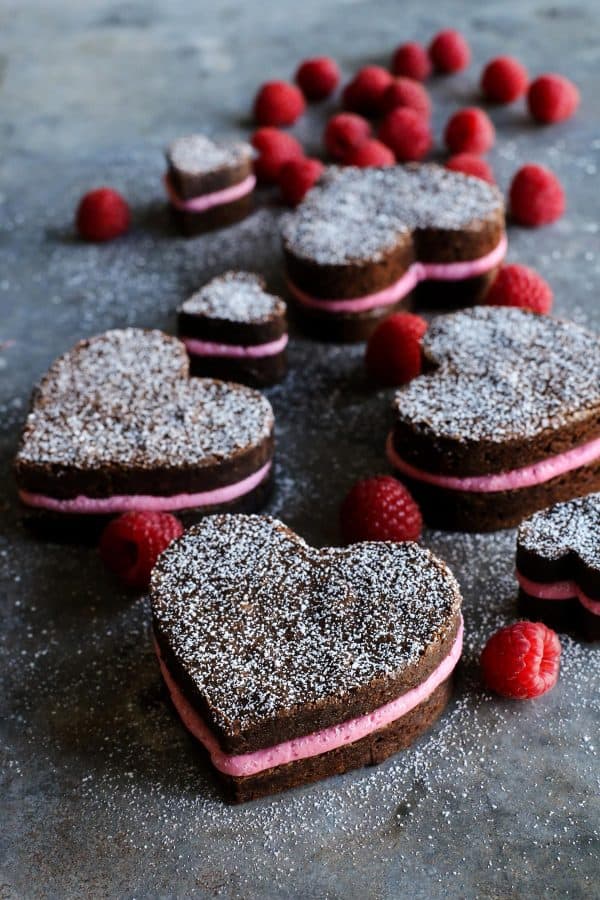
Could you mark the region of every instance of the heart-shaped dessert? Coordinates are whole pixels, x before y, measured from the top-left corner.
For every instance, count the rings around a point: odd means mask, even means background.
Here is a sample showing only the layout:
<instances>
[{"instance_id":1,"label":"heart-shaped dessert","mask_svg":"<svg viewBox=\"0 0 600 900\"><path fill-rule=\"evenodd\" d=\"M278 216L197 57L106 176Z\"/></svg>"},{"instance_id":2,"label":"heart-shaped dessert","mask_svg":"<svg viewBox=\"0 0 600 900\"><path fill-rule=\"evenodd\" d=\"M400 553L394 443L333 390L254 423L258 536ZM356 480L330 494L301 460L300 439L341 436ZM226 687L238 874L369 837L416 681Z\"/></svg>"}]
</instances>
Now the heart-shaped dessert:
<instances>
[{"instance_id":1,"label":"heart-shaped dessert","mask_svg":"<svg viewBox=\"0 0 600 900\"><path fill-rule=\"evenodd\" d=\"M579 630L590 640L600 640L600 493L596 493L559 504L536 513L521 524L517 539L517 577L520 588L520 606L528 617L542 620L553 627Z\"/></svg>"},{"instance_id":2,"label":"heart-shaped dessert","mask_svg":"<svg viewBox=\"0 0 600 900\"><path fill-rule=\"evenodd\" d=\"M381 318L398 308L420 281L427 281L436 286L433 299L446 305L464 305L478 299L505 254L506 242L503 199L498 189L481 180L431 164L381 168L331 167L295 212L286 217L283 228L283 246L290 288L302 320L316 336L341 340L365 340Z\"/></svg>"},{"instance_id":3,"label":"heart-shaped dessert","mask_svg":"<svg viewBox=\"0 0 600 900\"><path fill-rule=\"evenodd\" d=\"M235 800L246 800L383 759L407 745L439 715L450 695L450 677L461 651L460 589L446 565L418 544L365 543L343 548L314 549L280 522L267 516L209 516L171 545L160 558L150 580L155 635L162 671L175 705L186 726L209 752L213 763Z\"/></svg>"},{"instance_id":4,"label":"heart-shaped dessert","mask_svg":"<svg viewBox=\"0 0 600 900\"><path fill-rule=\"evenodd\" d=\"M388 440L388 457L421 502L427 521L436 526L481 532L516 524L535 510L600 488L600 341L598 336L572 323L514 308L483 307L437 318L424 336L423 351L426 372L398 391L394 401L395 427Z\"/></svg>"},{"instance_id":5,"label":"heart-shaped dessert","mask_svg":"<svg viewBox=\"0 0 600 900\"><path fill-rule=\"evenodd\" d=\"M207 379L189 379L186 349L181 342L158 331L127 329L110 331L83 341L54 362L35 390L16 459L16 477L22 501L30 507L65 516L104 515L134 509L207 511L255 502L263 498L268 487L272 456L274 419L269 402L257 392L244 386Z\"/></svg>"}]
</instances>

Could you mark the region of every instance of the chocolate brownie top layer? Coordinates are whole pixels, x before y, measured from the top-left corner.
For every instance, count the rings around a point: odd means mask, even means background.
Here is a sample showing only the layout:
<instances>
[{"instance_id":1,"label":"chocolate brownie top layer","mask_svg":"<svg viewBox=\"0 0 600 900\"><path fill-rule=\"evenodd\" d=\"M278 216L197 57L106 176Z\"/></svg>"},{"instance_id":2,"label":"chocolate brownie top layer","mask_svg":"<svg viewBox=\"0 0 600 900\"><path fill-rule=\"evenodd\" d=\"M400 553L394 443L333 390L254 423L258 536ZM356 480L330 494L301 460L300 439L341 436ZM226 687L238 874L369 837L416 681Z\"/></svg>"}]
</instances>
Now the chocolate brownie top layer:
<instances>
[{"instance_id":1,"label":"chocolate brownie top layer","mask_svg":"<svg viewBox=\"0 0 600 900\"><path fill-rule=\"evenodd\" d=\"M286 305L282 299L265 291L265 281L259 276L251 272L230 271L212 280L182 304L180 311L189 315L195 315L246 324L263 323L274 317L284 316L286 312Z\"/></svg>"},{"instance_id":2,"label":"chocolate brownie top layer","mask_svg":"<svg viewBox=\"0 0 600 900\"><path fill-rule=\"evenodd\" d=\"M503 199L497 188L481 180L450 171L434 164L414 164L382 168L330 167L294 213L285 218L282 232L285 249L296 256L324 265L340 265L381 260L403 238L420 229L432 229L458 232L467 228L483 227L491 218L503 217Z\"/></svg>"},{"instance_id":3,"label":"chocolate brownie top layer","mask_svg":"<svg viewBox=\"0 0 600 900\"><path fill-rule=\"evenodd\" d=\"M600 492L558 504L535 514L521 524L518 533L518 544L519 548L544 560L556 561L570 554L576 554L583 563L591 568L600 570Z\"/></svg>"},{"instance_id":4,"label":"chocolate brownie top layer","mask_svg":"<svg viewBox=\"0 0 600 900\"><path fill-rule=\"evenodd\" d=\"M156 631L162 648L189 680L210 723L230 736L258 726L272 743L285 738L283 726L270 737L268 722L313 706L312 731L324 724L313 709L333 699L344 701L337 711L338 722L352 717L347 698L378 679L389 680L423 663L426 654L456 633L461 598L458 584L445 564L425 549L413 543L364 543L345 548L314 549L280 522L267 516L212 516L188 531L163 554L152 575L151 596ZM371 709L380 704L371 700Z\"/></svg>"},{"instance_id":5,"label":"chocolate brownie top layer","mask_svg":"<svg viewBox=\"0 0 600 900\"><path fill-rule=\"evenodd\" d=\"M598 336L572 323L514 308L480 307L436 318L425 334L423 346L426 367L433 370L418 377L396 393L394 407L398 423L419 438L435 441L440 438L458 445L483 442L491 446L526 438L535 438L567 428L585 427L591 418L598 432L600 408L600 340Z\"/></svg>"},{"instance_id":6,"label":"chocolate brownie top layer","mask_svg":"<svg viewBox=\"0 0 600 900\"><path fill-rule=\"evenodd\" d=\"M196 134L179 138L171 143L166 152L167 160L172 168L187 176L201 176L218 169L235 167L245 162L252 157L253 152L251 146L245 142L213 140L201 134Z\"/></svg>"},{"instance_id":7,"label":"chocolate brownie top layer","mask_svg":"<svg viewBox=\"0 0 600 900\"><path fill-rule=\"evenodd\" d=\"M112 464L121 468L151 469L157 466L209 467L263 443L271 434L274 422L271 406L260 393L240 385L206 379L188 379L188 356L181 342L161 332L132 329L110 331L83 341L54 362L35 390L17 458L17 472L31 464L46 466L60 465L89 470Z\"/></svg>"}]
</instances>

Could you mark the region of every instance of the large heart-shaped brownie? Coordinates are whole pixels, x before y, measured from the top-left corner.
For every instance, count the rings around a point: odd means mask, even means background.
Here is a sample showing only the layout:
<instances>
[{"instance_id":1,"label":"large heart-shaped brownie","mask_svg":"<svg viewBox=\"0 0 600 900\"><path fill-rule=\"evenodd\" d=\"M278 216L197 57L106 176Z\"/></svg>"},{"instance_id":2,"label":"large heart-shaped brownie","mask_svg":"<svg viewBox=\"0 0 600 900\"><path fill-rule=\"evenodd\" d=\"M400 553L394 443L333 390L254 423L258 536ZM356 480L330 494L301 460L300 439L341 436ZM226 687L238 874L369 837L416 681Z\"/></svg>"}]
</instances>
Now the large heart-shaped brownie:
<instances>
[{"instance_id":1,"label":"large heart-shaped brownie","mask_svg":"<svg viewBox=\"0 0 600 900\"><path fill-rule=\"evenodd\" d=\"M35 390L16 461L17 480L24 503L59 512L78 513L107 513L132 508L175 509L208 507L229 503L260 487L268 475L273 448L273 415L269 402L257 392L243 386L213 380L188 379L188 358L183 344L159 331L127 329L111 331L81 342L54 362Z\"/></svg>"},{"instance_id":2,"label":"large heart-shaped brownie","mask_svg":"<svg viewBox=\"0 0 600 900\"><path fill-rule=\"evenodd\" d=\"M241 754L284 742L366 714L423 683L455 647L460 626L460 592L456 581L444 563L418 544L364 543L344 548L314 549L279 521L265 516L211 516L189 530L162 555L152 575L151 594L155 631L160 651L169 671L189 701L218 740L221 752Z\"/></svg>"}]
</instances>

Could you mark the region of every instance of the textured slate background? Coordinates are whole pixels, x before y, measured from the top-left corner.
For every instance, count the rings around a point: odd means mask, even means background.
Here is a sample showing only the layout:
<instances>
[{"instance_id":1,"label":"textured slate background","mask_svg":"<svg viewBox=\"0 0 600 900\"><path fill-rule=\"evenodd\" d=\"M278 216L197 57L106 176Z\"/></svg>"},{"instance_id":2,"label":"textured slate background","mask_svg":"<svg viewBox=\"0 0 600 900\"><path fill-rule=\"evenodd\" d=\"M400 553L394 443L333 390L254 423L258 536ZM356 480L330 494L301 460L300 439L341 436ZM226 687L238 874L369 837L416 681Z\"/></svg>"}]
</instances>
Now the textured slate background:
<instances>
[{"instance_id":1,"label":"textured slate background","mask_svg":"<svg viewBox=\"0 0 600 900\"><path fill-rule=\"evenodd\" d=\"M442 721L418 746L383 765L242 808L224 807L206 766L166 705L148 639L148 605L124 593L106 576L93 550L37 543L19 525L10 464L31 386L53 358L82 336L129 323L172 328L175 304L206 278L231 265L259 268L280 287L276 208L265 208L238 228L187 243L172 233L161 192L162 148L170 138L192 130L243 134L255 85L268 77L287 77L303 56L324 52L336 55L348 74L364 62L386 62L395 44L408 38L427 39L440 27L458 23L472 41L475 62L465 74L431 83L438 136L449 111L474 100L480 67L491 55L512 51L536 73L558 68L581 85L584 106L573 122L547 129L530 124L521 105L492 112L500 137L491 159L503 188L518 164L532 159L553 166L567 186L569 210L562 222L538 232L510 229L510 258L538 266L555 289L557 313L600 327L597 184L600 152L598 8L595 0L555 5L537 0L480 4L342 0L190 2L4 2L0 12L0 342L0 444L3 478L0 550L3 766L0 897L417 897L597 897L599 796L598 742L600 653L565 637L562 677L553 693L529 704L510 704L482 692L475 661L488 633L514 616L513 532L464 537L427 532L423 540L451 563L465 591L467 650L455 700ZM321 347L296 338L291 347L292 372L285 384L270 391L279 424L279 488L270 508L314 543L335 542L337 502L357 476L381 470L391 394L371 391L364 381L360 348ZM134 207L134 229L126 239L100 248L75 241L71 216L80 193L104 182L124 190ZM326 111L318 108L295 129L309 147L318 143Z\"/></svg>"}]
</instances>

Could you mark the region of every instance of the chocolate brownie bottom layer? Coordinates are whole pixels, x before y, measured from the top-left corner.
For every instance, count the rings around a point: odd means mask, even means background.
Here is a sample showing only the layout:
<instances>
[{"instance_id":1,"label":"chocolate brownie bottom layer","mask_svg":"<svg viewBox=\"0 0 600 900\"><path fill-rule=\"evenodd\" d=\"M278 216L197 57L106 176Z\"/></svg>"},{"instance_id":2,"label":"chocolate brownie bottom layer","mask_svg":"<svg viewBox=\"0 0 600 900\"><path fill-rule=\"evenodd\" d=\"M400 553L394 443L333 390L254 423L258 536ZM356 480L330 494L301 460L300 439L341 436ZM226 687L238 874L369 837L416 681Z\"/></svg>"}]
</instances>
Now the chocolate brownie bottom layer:
<instances>
[{"instance_id":1,"label":"chocolate brownie bottom layer","mask_svg":"<svg viewBox=\"0 0 600 900\"><path fill-rule=\"evenodd\" d=\"M600 640L600 616L595 615L587 609L575 598L563 600L550 600L533 597L521 588L518 597L518 609L528 619L535 621L541 621L550 627L558 631L575 633L584 637L585 640L592 641Z\"/></svg>"},{"instance_id":2,"label":"chocolate brownie bottom layer","mask_svg":"<svg viewBox=\"0 0 600 900\"><path fill-rule=\"evenodd\" d=\"M279 382L285 377L287 370L287 355L285 350L279 353L269 356L253 358L233 358L190 355L190 371L193 376L204 377L211 377L246 384L253 387L265 387Z\"/></svg>"},{"instance_id":3,"label":"chocolate brownie bottom layer","mask_svg":"<svg viewBox=\"0 0 600 900\"><path fill-rule=\"evenodd\" d=\"M412 309L413 295L409 294L397 303L357 314L347 314L331 313L318 309L306 307L293 298L289 304L290 309L295 320L303 332L313 339L329 342L353 343L367 340L381 321L393 313Z\"/></svg>"},{"instance_id":4,"label":"chocolate brownie bottom layer","mask_svg":"<svg viewBox=\"0 0 600 900\"><path fill-rule=\"evenodd\" d=\"M487 272L477 276L457 281L427 280L419 283L415 290L415 306L420 307L430 307L437 310L442 309L449 311L453 308L467 307L481 302L500 267L497 266Z\"/></svg>"},{"instance_id":5,"label":"chocolate brownie bottom layer","mask_svg":"<svg viewBox=\"0 0 600 900\"><path fill-rule=\"evenodd\" d=\"M593 464L576 469L544 483L527 488L496 492L459 491L440 487L400 475L421 507L426 522L430 527L469 532L487 532L515 526L532 513L558 502L600 490L600 460Z\"/></svg>"},{"instance_id":6,"label":"chocolate brownie bottom layer","mask_svg":"<svg viewBox=\"0 0 600 900\"><path fill-rule=\"evenodd\" d=\"M452 694L452 675L446 681L442 682L428 698L408 713L386 727L376 731L355 742L320 755L298 760L247 777L236 777L218 773L228 798L234 802L244 802L320 780L329 776L342 774L350 770L379 763L400 750L407 748L439 718Z\"/></svg>"},{"instance_id":7,"label":"chocolate brownie bottom layer","mask_svg":"<svg viewBox=\"0 0 600 900\"><path fill-rule=\"evenodd\" d=\"M184 235L189 237L199 235L203 233L232 225L244 219L252 212L254 207L253 191L232 202L226 203L212 207L204 212L192 212L171 207L173 219L179 231Z\"/></svg>"}]
</instances>

